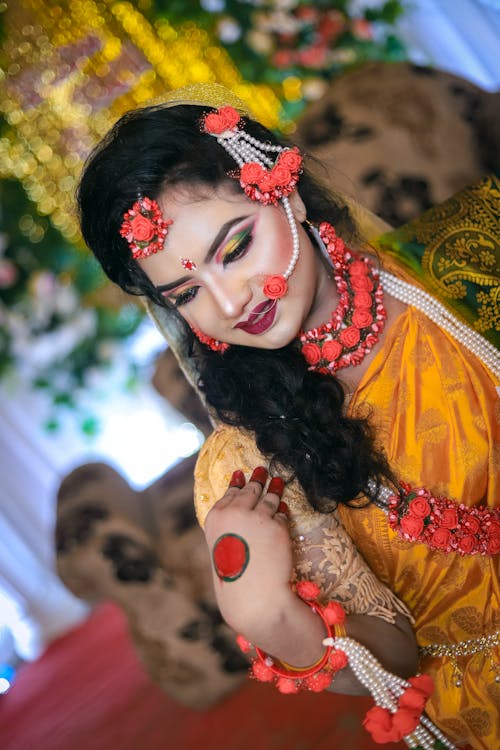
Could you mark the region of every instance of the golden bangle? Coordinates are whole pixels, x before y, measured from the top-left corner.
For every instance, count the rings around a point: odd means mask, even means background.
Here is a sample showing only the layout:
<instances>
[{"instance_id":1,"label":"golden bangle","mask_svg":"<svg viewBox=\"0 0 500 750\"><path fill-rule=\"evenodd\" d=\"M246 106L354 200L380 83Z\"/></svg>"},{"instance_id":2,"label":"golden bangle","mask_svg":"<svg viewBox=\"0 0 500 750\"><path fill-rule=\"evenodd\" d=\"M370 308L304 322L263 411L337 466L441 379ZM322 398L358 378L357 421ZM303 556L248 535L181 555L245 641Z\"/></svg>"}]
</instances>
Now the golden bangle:
<instances>
[{"instance_id":1,"label":"golden bangle","mask_svg":"<svg viewBox=\"0 0 500 750\"><path fill-rule=\"evenodd\" d=\"M348 637L346 629L344 623L340 623L333 626L335 639L336 638L344 638Z\"/></svg>"},{"instance_id":2,"label":"golden bangle","mask_svg":"<svg viewBox=\"0 0 500 750\"><path fill-rule=\"evenodd\" d=\"M301 667L296 667L289 664L282 660L279 660L281 665L287 670L296 672L300 672L311 669L315 667L320 664L324 657L323 654L317 661L310 665Z\"/></svg>"}]
</instances>

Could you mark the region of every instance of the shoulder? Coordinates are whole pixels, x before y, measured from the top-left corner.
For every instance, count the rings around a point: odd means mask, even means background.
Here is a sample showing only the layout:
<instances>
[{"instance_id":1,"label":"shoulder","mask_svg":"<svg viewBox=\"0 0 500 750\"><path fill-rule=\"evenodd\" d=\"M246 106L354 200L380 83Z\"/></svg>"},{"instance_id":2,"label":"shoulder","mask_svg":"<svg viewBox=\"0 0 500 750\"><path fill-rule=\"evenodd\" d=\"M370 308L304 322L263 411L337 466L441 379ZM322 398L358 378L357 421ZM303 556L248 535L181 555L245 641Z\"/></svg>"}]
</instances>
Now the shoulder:
<instances>
[{"instance_id":1,"label":"shoulder","mask_svg":"<svg viewBox=\"0 0 500 750\"><path fill-rule=\"evenodd\" d=\"M201 449L195 469L194 486L195 509L199 523L203 527L206 516L211 508L222 496L226 491L233 472L237 469L242 470L247 477L258 464L267 465L268 461L257 449L253 436L249 433L242 429L226 425L221 425L207 439Z\"/></svg>"}]
</instances>

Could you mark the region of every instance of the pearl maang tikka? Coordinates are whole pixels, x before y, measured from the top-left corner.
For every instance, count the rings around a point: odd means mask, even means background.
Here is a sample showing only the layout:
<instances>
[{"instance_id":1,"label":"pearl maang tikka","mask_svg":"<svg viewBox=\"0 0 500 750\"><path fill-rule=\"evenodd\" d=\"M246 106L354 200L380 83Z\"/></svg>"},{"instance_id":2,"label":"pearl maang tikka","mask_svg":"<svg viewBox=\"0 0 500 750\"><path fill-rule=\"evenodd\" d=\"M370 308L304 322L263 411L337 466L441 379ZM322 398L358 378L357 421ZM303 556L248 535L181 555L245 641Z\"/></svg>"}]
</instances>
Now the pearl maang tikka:
<instances>
[{"instance_id":1,"label":"pearl maang tikka","mask_svg":"<svg viewBox=\"0 0 500 750\"><path fill-rule=\"evenodd\" d=\"M202 127L205 132L216 137L218 142L232 157L240 169L239 176L240 184L248 197L265 205L282 203L292 236L292 254L289 264L283 273L271 276L266 279L263 289L265 296L271 299L279 299L287 293L287 281L294 269L299 256L299 234L295 218L288 197L297 185L302 164L302 157L296 147L290 148L262 142L245 132L240 126L241 120L239 113L233 107L223 107L215 113L210 113L204 117Z\"/></svg>"}]
</instances>

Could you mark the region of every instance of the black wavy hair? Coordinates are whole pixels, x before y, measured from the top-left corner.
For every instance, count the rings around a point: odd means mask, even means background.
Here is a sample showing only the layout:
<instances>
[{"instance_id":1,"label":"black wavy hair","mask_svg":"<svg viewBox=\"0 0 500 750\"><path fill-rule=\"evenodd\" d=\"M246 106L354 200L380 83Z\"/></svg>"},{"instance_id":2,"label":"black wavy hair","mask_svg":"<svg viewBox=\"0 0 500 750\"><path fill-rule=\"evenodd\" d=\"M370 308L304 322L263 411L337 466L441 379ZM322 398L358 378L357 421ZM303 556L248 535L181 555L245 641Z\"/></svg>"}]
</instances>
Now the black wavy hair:
<instances>
[{"instance_id":1,"label":"black wavy hair","mask_svg":"<svg viewBox=\"0 0 500 750\"><path fill-rule=\"evenodd\" d=\"M322 512L329 512L339 503L350 504L363 494L373 501L376 495L369 478L377 485L393 477L383 452L377 444L367 416L346 417L343 388L336 377L310 372L296 341L278 350L269 350L232 346L222 355L211 351L194 338L188 326L184 326L200 375L199 385L209 404L223 422L251 430L255 435L257 446L271 461L274 470L299 480L311 505ZM110 279L131 295L144 295L158 305L169 307L137 262L132 259L128 242L118 234L124 215L140 194L155 199L168 187L178 185L188 186L202 197L222 186L240 190L238 182L227 175L236 168L234 161L213 137L202 132L200 126L203 115L212 109L195 105L159 106L130 111L120 119L91 154L84 167L77 194L81 230L85 241ZM354 239L356 229L347 207L304 169L300 179L299 190L310 221L330 221L347 241ZM243 118L245 131L262 141L289 145L254 120ZM173 308L171 314L180 317Z\"/></svg>"}]
</instances>

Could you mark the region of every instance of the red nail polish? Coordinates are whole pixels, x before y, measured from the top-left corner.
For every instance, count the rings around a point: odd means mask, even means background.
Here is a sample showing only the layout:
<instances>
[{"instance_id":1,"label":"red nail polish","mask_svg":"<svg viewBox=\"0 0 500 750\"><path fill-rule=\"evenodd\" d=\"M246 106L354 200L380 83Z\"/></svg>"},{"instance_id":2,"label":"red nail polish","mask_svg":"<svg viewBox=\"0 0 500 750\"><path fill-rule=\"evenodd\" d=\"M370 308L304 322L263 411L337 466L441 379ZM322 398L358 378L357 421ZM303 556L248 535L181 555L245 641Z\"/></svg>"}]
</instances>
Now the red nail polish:
<instances>
[{"instance_id":1,"label":"red nail polish","mask_svg":"<svg viewBox=\"0 0 500 750\"><path fill-rule=\"evenodd\" d=\"M281 513L289 517L290 513L289 507L287 503L283 501L280 501L276 513Z\"/></svg>"},{"instance_id":2,"label":"red nail polish","mask_svg":"<svg viewBox=\"0 0 500 750\"><path fill-rule=\"evenodd\" d=\"M249 481L254 481L260 483L263 487L267 481L268 475L268 471L264 467L260 466L255 468L253 472Z\"/></svg>"},{"instance_id":3,"label":"red nail polish","mask_svg":"<svg viewBox=\"0 0 500 750\"><path fill-rule=\"evenodd\" d=\"M237 470L233 472L229 485L229 487L235 487L241 489L245 486L245 476L241 470Z\"/></svg>"},{"instance_id":4,"label":"red nail polish","mask_svg":"<svg viewBox=\"0 0 500 750\"><path fill-rule=\"evenodd\" d=\"M285 483L281 477L273 477L270 481L267 491L269 493L273 493L277 495L281 498L284 490Z\"/></svg>"}]
</instances>

